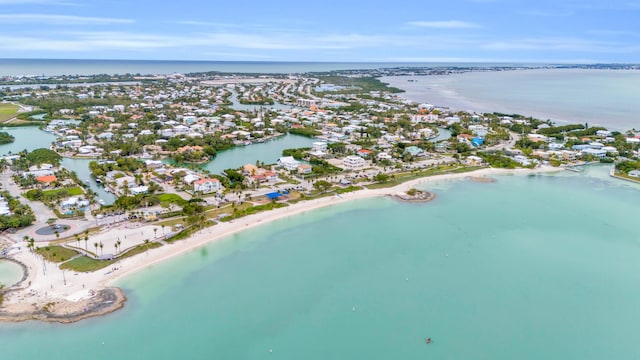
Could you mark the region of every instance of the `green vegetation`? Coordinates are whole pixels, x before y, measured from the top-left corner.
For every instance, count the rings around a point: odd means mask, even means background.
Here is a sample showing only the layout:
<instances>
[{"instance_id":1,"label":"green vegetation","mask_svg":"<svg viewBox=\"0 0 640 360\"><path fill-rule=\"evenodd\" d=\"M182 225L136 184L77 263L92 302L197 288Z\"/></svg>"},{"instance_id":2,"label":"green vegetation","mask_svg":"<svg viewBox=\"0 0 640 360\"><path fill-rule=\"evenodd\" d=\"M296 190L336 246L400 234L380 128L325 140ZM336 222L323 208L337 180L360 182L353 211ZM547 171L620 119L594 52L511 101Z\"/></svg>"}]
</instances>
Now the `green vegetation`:
<instances>
[{"instance_id":1,"label":"green vegetation","mask_svg":"<svg viewBox=\"0 0 640 360\"><path fill-rule=\"evenodd\" d=\"M138 245L125 253L112 260L102 260L91 258L87 256L82 256L66 262L60 265L60 269L82 272L93 272L104 268L112 264L121 259L133 256L154 248L162 246L162 244L157 242L148 242L150 243Z\"/></svg>"},{"instance_id":2,"label":"green vegetation","mask_svg":"<svg viewBox=\"0 0 640 360\"><path fill-rule=\"evenodd\" d=\"M0 132L0 145L5 144L12 143L15 141L15 137L6 132Z\"/></svg>"},{"instance_id":3,"label":"green vegetation","mask_svg":"<svg viewBox=\"0 0 640 360\"><path fill-rule=\"evenodd\" d=\"M24 158L33 165L47 164L51 164L57 168L60 164L62 158L59 154L52 150L44 148L40 148L32 151L28 153Z\"/></svg>"},{"instance_id":4,"label":"green vegetation","mask_svg":"<svg viewBox=\"0 0 640 360\"><path fill-rule=\"evenodd\" d=\"M635 170L640 169L640 161L625 160L620 162L615 165L616 166L616 170L625 174L627 174L631 171Z\"/></svg>"},{"instance_id":5,"label":"green vegetation","mask_svg":"<svg viewBox=\"0 0 640 360\"><path fill-rule=\"evenodd\" d=\"M10 209L13 215L7 216L6 215L0 216L0 231L2 231L11 228L18 228L30 225L35 219L32 210L26 205L21 203L10 195L6 190L0 193L0 194L7 202Z\"/></svg>"},{"instance_id":6,"label":"green vegetation","mask_svg":"<svg viewBox=\"0 0 640 360\"><path fill-rule=\"evenodd\" d=\"M344 188L336 188L335 191L336 194L340 194L352 192L362 190L363 188L364 187L352 185Z\"/></svg>"},{"instance_id":7,"label":"green vegetation","mask_svg":"<svg viewBox=\"0 0 640 360\"><path fill-rule=\"evenodd\" d=\"M400 93L405 92L398 88L388 86L388 84L384 83L377 78L373 77L353 77L333 75L329 75L325 76L317 76L322 82L346 87L346 89L329 92L332 94L357 94L368 93L371 91L383 91L393 93Z\"/></svg>"},{"instance_id":8,"label":"green vegetation","mask_svg":"<svg viewBox=\"0 0 640 360\"><path fill-rule=\"evenodd\" d=\"M493 167L498 168L504 168L513 169L520 166L520 164L514 160L506 156L498 154L491 154L484 152L479 152L476 154L486 162Z\"/></svg>"},{"instance_id":9,"label":"green vegetation","mask_svg":"<svg viewBox=\"0 0 640 360\"><path fill-rule=\"evenodd\" d=\"M288 206L287 204L283 203L276 202L272 202L267 204L248 207L244 209L237 207L233 209L233 214L225 217L220 220L224 222L246 216L265 211L269 211L274 209Z\"/></svg>"},{"instance_id":10,"label":"green vegetation","mask_svg":"<svg viewBox=\"0 0 640 360\"><path fill-rule=\"evenodd\" d=\"M24 197L30 200L35 201L51 202L59 199L63 199L72 196L78 196L84 194L84 190L79 187L71 187L73 188L68 188L49 190L44 191L40 189L31 189L24 193Z\"/></svg>"},{"instance_id":11,"label":"green vegetation","mask_svg":"<svg viewBox=\"0 0 640 360\"><path fill-rule=\"evenodd\" d=\"M73 257L79 254L77 251L60 246L47 246L38 248L34 251L45 258L45 260L55 263L59 263L67 261Z\"/></svg>"},{"instance_id":12,"label":"green vegetation","mask_svg":"<svg viewBox=\"0 0 640 360\"><path fill-rule=\"evenodd\" d=\"M308 137L314 137L322 134L321 133L320 131L314 128L310 127L301 127L299 128L289 128L288 131L289 133Z\"/></svg>"},{"instance_id":13,"label":"green vegetation","mask_svg":"<svg viewBox=\"0 0 640 360\"><path fill-rule=\"evenodd\" d=\"M308 147L303 148L284 149L281 154L284 156L291 156L299 160L303 159L307 156L307 152L312 149Z\"/></svg>"},{"instance_id":14,"label":"green vegetation","mask_svg":"<svg viewBox=\"0 0 640 360\"><path fill-rule=\"evenodd\" d=\"M368 185L367 188L372 189L376 189L392 187L408 181L430 176L452 173L463 173L480 169L483 167L472 167L449 165L444 165L416 172L411 172L398 174L394 174L394 178L386 182Z\"/></svg>"},{"instance_id":15,"label":"green vegetation","mask_svg":"<svg viewBox=\"0 0 640 360\"><path fill-rule=\"evenodd\" d=\"M158 200L162 206L167 206L170 204L175 204L179 206L184 206L187 202L187 201L183 199L183 198L176 194L171 193L168 193L164 194L160 194L156 196Z\"/></svg>"}]
</instances>

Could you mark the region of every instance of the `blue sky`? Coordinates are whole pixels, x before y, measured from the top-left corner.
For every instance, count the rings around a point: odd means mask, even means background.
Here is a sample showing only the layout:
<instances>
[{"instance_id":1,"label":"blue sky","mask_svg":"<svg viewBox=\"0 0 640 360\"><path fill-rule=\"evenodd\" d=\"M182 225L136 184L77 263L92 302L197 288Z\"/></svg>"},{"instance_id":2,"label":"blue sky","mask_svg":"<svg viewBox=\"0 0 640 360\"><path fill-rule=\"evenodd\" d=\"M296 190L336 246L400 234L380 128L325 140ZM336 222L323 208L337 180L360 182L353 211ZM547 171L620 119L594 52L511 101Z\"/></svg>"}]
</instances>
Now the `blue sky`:
<instances>
[{"instance_id":1,"label":"blue sky","mask_svg":"<svg viewBox=\"0 0 640 360\"><path fill-rule=\"evenodd\" d=\"M640 62L640 0L555 0L526 1L522 0L371 1L249 1L245 0L221 1L75 0L0 0L0 58L146 59L175 60L302 61L409 62L440 61L597 62Z\"/></svg>"}]
</instances>

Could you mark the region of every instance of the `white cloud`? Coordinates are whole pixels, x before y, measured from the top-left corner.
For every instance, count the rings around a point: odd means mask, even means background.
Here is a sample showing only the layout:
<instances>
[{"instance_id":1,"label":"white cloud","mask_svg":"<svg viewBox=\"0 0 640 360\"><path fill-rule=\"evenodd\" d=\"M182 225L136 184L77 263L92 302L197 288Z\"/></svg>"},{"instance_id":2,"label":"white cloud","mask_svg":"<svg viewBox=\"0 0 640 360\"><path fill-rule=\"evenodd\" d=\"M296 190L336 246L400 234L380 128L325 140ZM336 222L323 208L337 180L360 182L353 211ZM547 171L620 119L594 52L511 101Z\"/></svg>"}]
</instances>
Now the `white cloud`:
<instances>
[{"instance_id":1,"label":"white cloud","mask_svg":"<svg viewBox=\"0 0 640 360\"><path fill-rule=\"evenodd\" d=\"M408 23L409 25L419 27L429 28L450 29L461 29L476 28L480 28L481 26L477 24L469 22L456 20L450 20L446 21L413 21Z\"/></svg>"},{"instance_id":2,"label":"white cloud","mask_svg":"<svg viewBox=\"0 0 640 360\"><path fill-rule=\"evenodd\" d=\"M134 20L130 19L107 18L97 17L86 17L70 15L29 14L0 14L0 22L7 24L15 24L32 23L56 25L94 25L115 24L134 23Z\"/></svg>"},{"instance_id":3,"label":"white cloud","mask_svg":"<svg viewBox=\"0 0 640 360\"><path fill-rule=\"evenodd\" d=\"M518 12L522 15L540 17L566 17L571 16L574 14L570 12L549 11L535 10L527 10Z\"/></svg>"}]
</instances>

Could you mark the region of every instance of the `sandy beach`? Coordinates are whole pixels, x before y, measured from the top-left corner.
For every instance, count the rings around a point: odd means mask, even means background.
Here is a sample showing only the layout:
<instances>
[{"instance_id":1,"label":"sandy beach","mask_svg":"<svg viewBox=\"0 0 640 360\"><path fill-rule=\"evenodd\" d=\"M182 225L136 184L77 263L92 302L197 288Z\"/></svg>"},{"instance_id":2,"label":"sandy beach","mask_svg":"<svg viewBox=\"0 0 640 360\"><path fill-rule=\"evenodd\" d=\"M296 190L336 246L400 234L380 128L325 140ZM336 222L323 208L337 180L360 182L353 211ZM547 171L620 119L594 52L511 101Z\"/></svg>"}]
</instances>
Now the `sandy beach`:
<instances>
[{"instance_id":1,"label":"sandy beach","mask_svg":"<svg viewBox=\"0 0 640 360\"><path fill-rule=\"evenodd\" d=\"M26 248L26 243L16 244L10 254L12 258L25 265L29 272L22 282L12 287L5 295L4 303L0 309L0 321L21 321L33 319L68 323L114 311L122 307L126 301L124 293L113 286L117 280L189 251L247 229L301 213L360 199L398 194L418 185L438 181L506 174L530 174L563 170L549 166L532 170L526 169L507 170L503 169L483 169L468 173L450 174L427 177L410 181L391 188L371 190L365 190L296 203L289 206L237 219L200 230L187 239L149 250L145 253L120 260L110 267L90 273L80 273L60 270L56 264L46 263ZM130 230L123 225L107 229L93 236L91 241L110 241ZM157 226L150 225L137 228L134 231L149 238Z\"/></svg>"}]
</instances>

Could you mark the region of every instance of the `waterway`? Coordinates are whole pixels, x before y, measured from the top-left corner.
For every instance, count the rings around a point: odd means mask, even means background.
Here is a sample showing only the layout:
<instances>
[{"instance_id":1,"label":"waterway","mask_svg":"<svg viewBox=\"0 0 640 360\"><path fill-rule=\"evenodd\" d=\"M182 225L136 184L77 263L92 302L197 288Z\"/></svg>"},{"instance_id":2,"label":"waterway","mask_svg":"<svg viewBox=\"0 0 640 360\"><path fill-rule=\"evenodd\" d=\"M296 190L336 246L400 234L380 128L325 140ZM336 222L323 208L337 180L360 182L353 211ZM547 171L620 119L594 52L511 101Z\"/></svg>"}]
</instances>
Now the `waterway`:
<instances>
[{"instance_id":1,"label":"waterway","mask_svg":"<svg viewBox=\"0 0 640 360\"><path fill-rule=\"evenodd\" d=\"M254 164L258 161L268 164L272 164L276 163L277 159L282 156L282 150L286 149L295 148L311 147L311 144L320 140L292 134L289 134L260 143L256 143L246 146L238 146L218 153L215 159L202 166L202 168L207 170L215 174L220 174L224 169L235 168L248 164Z\"/></svg>"},{"instance_id":2,"label":"waterway","mask_svg":"<svg viewBox=\"0 0 640 360\"><path fill-rule=\"evenodd\" d=\"M13 143L0 145L0 154L4 155L17 153L24 150L31 151L40 148L50 148L51 145L57 138L52 134L39 129L38 127L31 126L29 127L10 127L2 130L14 136L15 140ZM98 198L104 200L105 204L112 204L116 199L114 195L105 191L103 187L96 183L94 179L90 176L90 171L88 165L91 159L81 159L63 158L62 165L69 170L76 172L80 180L84 182L87 181L91 189L98 194Z\"/></svg>"},{"instance_id":3,"label":"waterway","mask_svg":"<svg viewBox=\"0 0 640 360\"><path fill-rule=\"evenodd\" d=\"M380 78L384 82L407 91L399 96L418 102L425 102L454 109L481 112L492 112L496 111L510 114L514 113L561 122L586 123L592 126L599 125L615 130L627 130L638 126L638 114L640 110L640 70L535 69L529 70L482 72L473 72L442 76L405 76Z\"/></svg>"}]
</instances>

